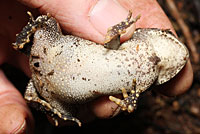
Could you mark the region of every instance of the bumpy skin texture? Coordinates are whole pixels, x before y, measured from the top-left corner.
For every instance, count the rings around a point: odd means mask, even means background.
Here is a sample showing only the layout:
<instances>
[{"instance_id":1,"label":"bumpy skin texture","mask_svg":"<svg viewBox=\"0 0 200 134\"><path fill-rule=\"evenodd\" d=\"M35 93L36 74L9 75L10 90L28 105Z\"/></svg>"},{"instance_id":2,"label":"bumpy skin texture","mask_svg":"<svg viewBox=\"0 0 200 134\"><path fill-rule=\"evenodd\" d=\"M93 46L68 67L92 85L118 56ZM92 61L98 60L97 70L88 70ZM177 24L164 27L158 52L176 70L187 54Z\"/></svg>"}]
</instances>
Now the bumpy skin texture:
<instances>
[{"instance_id":1,"label":"bumpy skin texture","mask_svg":"<svg viewBox=\"0 0 200 134\"><path fill-rule=\"evenodd\" d=\"M157 84L161 84L173 78L184 66L189 56L187 48L181 43L168 31L157 29L137 29L134 33L132 38L125 42L116 50L106 48L102 45L77 37L70 35L62 36L59 26L54 18L45 16L39 16L35 21L43 20L42 25L43 26L35 27L33 42L30 53L30 66L32 73L32 77L25 93L25 97L30 103L34 103L34 107L39 106L41 110L49 112L55 121L56 125L58 124L56 117L63 118L61 119L76 121L80 126L80 121L75 118L77 106L99 96L106 95L112 95L120 93L122 88L125 88L130 93L130 97L127 100L129 104L135 104L139 94L149 88L153 83ZM110 99L123 107L121 101L117 102L116 98ZM126 93L123 91L124 98L127 99Z\"/></svg>"}]
</instances>

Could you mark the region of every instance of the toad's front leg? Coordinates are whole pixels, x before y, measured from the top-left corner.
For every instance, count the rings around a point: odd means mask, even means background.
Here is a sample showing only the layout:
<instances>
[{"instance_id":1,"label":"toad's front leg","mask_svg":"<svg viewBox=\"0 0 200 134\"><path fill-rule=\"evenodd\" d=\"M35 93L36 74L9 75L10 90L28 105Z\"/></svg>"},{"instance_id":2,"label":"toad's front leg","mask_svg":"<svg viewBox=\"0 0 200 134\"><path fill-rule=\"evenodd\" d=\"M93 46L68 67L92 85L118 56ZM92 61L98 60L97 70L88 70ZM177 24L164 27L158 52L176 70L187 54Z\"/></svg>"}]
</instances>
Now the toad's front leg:
<instances>
[{"instance_id":1,"label":"toad's front leg","mask_svg":"<svg viewBox=\"0 0 200 134\"><path fill-rule=\"evenodd\" d=\"M140 15L136 16L137 17L131 20L132 14L132 13L130 10L129 13L126 19L123 21L115 25L108 28L106 36L105 35L104 47L110 49L117 50L120 46L121 45L120 40L120 36L125 33L127 28L131 26L132 24L137 22L138 18L139 20L141 16Z\"/></svg>"},{"instance_id":2,"label":"toad's front leg","mask_svg":"<svg viewBox=\"0 0 200 134\"><path fill-rule=\"evenodd\" d=\"M35 33L37 29L41 27L46 25L47 20L51 17L50 14L44 15L39 17L35 20L32 15L31 12L27 12L27 14L28 14L30 18L29 17L29 21L28 23L19 34L16 35L16 42L14 43L12 43L14 49L19 50L25 53L27 52L22 50L24 50L25 43L26 44L27 44L32 41L31 40L30 37ZM25 46L28 47L32 47L30 46Z\"/></svg>"},{"instance_id":3,"label":"toad's front leg","mask_svg":"<svg viewBox=\"0 0 200 134\"><path fill-rule=\"evenodd\" d=\"M124 99L122 100L118 98L111 96L109 96L109 99L117 104L121 109L121 110L126 111L126 110L130 113L134 111L135 110L137 105L136 106L137 100L142 90L136 89L136 81L134 78L132 85L132 90L131 88L129 95L124 87L123 89L122 87L122 92Z\"/></svg>"}]
</instances>

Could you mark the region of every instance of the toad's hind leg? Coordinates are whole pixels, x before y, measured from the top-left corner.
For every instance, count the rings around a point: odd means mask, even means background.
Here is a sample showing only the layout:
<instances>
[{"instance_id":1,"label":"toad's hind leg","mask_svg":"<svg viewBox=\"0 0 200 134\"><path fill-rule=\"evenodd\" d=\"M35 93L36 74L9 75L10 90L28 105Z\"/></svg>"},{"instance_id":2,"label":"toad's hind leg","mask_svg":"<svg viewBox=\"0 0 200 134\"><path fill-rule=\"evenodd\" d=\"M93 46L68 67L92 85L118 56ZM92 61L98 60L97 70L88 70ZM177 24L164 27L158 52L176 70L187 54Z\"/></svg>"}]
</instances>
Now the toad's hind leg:
<instances>
[{"instance_id":1,"label":"toad's hind leg","mask_svg":"<svg viewBox=\"0 0 200 134\"><path fill-rule=\"evenodd\" d=\"M135 18L131 19L132 15L132 13L130 10L129 13L126 19L118 24L117 24L113 26L108 28L106 36L105 35L104 47L110 49L117 50L120 46L120 38L121 34L125 33L127 28L131 26L132 24L137 22L137 21L140 17L140 15L139 15Z\"/></svg>"},{"instance_id":2,"label":"toad's hind leg","mask_svg":"<svg viewBox=\"0 0 200 134\"><path fill-rule=\"evenodd\" d=\"M81 126L81 122L76 118L72 117L72 115L68 114L64 114L60 112L55 108L52 107L49 103L44 100L40 99L35 88L32 80L30 80L25 93L24 97L29 104L35 108L45 113L47 113L51 116L55 123L55 126L58 126L58 122L57 117L62 119L66 121L67 120L73 121L77 123L80 127Z\"/></svg>"},{"instance_id":3,"label":"toad's hind leg","mask_svg":"<svg viewBox=\"0 0 200 134\"><path fill-rule=\"evenodd\" d=\"M136 80L134 79L133 81L132 88L129 94L127 93L125 88L122 88L122 92L124 99L122 100L118 98L111 96L109 96L109 99L114 102L120 107L122 108L120 109L124 111L126 110L130 113L134 111L135 110L137 105L136 106L137 100L138 98L141 91L142 90L136 90Z\"/></svg>"}]
</instances>

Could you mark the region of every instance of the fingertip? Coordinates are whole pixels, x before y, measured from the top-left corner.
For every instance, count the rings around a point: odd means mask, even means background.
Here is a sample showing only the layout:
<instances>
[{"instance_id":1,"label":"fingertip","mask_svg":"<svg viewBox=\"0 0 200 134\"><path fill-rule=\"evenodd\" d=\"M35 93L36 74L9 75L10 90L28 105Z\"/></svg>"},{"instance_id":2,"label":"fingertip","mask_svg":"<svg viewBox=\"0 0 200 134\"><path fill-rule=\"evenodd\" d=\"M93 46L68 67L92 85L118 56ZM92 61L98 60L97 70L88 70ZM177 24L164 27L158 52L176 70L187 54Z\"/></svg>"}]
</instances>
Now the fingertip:
<instances>
[{"instance_id":1,"label":"fingertip","mask_svg":"<svg viewBox=\"0 0 200 134\"><path fill-rule=\"evenodd\" d=\"M94 114L96 117L101 118L110 118L118 114L119 112L118 106L113 102L108 99L108 96L103 96L99 98L98 99L93 101L91 105L91 110Z\"/></svg>"},{"instance_id":2,"label":"fingertip","mask_svg":"<svg viewBox=\"0 0 200 134\"><path fill-rule=\"evenodd\" d=\"M0 132L5 133L18 133L27 132L31 133L32 132L33 124L33 118L23 98L19 92L15 88L8 80L4 74L2 70L0 70L0 117L1 121L0 126Z\"/></svg>"},{"instance_id":3,"label":"fingertip","mask_svg":"<svg viewBox=\"0 0 200 134\"><path fill-rule=\"evenodd\" d=\"M2 133L13 133L17 134L26 133L33 133L33 125L31 117L26 113L28 112L24 112L23 107L19 106L21 105L11 104L7 104L3 106L1 106L0 111L0 117L1 121L0 125L0 129Z\"/></svg>"}]
</instances>

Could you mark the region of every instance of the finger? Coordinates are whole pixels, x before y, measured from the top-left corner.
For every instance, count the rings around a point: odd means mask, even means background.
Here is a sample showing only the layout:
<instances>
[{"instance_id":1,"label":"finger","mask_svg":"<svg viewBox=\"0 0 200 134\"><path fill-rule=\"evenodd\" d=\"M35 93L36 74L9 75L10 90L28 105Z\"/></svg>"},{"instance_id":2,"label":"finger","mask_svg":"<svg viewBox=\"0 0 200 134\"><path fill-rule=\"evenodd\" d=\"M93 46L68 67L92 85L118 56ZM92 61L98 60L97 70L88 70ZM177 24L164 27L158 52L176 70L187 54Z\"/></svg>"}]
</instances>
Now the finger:
<instances>
[{"instance_id":1,"label":"finger","mask_svg":"<svg viewBox=\"0 0 200 134\"><path fill-rule=\"evenodd\" d=\"M138 14L142 15L141 19L136 23L137 27L144 28L152 28L171 29L175 33L171 24L169 20L161 8L156 1L136 0L130 0L126 1L122 0L118 0L118 2L113 0L103 0L99 1L95 0L85 1L87 0L79 1L68 0L66 1L58 1L54 0L52 1L48 1L40 0L42 1L32 0L19 0L24 3L30 6L40 9L40 11L44 12L48 12L51 14L60 22L64 29L71 33L99 43L103 43L104 37L107 31L107 28L114 25L114 24L118 23L122 20L124 20L128 13L128 10L132 10L133 16L137 16ZM131 34L125 36L125 40L129 38ZM146 8L140 8L144 6ZM161 21L162 19L162 23L160 23Z\"/></svg>"},{"instance_id":2,"label":"finger","mask_svg":"<svg viewBox=\"0 0 200 134\"><path fill-rule=\"evenodd\" d=\"M33 0L32 0L30 5L35 7L37 6L41 12L45 13L49 13L58 20L59 23L61 24L62 28L68 32L81 37L103 44L105 36L109 27L114 25L120 22L126 18L128 14L129 9L125 9L125 8L115 1L111 0L103 0L99 1L95 0L84 0L80 1L68 0L58 1L54 0L50 1L46 1L46 3L38 2L41 4L39 4ZM127 35L127 36L122 37L124 38L123 40L130 38L131 35L131 31L133 34L133 30L131 30ZM23 0L23 2L27 2L27 0Z\"/></svg>"},{"instance_id":3,"label":"finger","mask_svg":"<svg viewBox=\"0 0 200 134\"><path fill-rule=\"evenodd\" d=\"M130 0L126 1L122 0L119 0L119 3L128 9L131 9L133 12L133 16L136 16L137 14L141 14L141 17L139 21L137 22L136 27L141 28L153 28L168 29L172 30L175 33L172 25L168 18L162 9L156 1L137 0Z\"/></svg>"},{"instance_id":4,"label":"finger","mask_svg":"<svg viewBox=\"0 0 200 134\"><path fill-rule=\"evenodd\" d=\"M33 124L33 120L30 111L29 111L25 102L23 98L19 92L15 88L7 79L1 69L0 71L0 120L1 118L0 129L1 133L20 133L25 132L30 133L32 132Z\"/></svg>"},{"instance_id":5,"label":"finger","mask_svg":"<svg viewBox=\"0 0 200 134\"><path fill-rule=\"evenodd\" d=\"M103 96L92 102L91 103L91 107L90 107L95 115L96 117L101 118L110 118L115 116L116 115L120 112L120 110L116 104L109 100L109 96ZM114 95L117 96L119 98L122 96L120 95Z\"/></svg>"}]
</instances>

